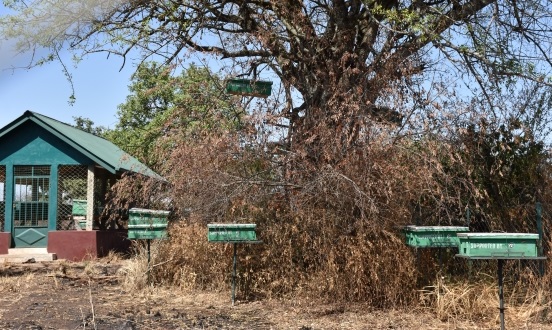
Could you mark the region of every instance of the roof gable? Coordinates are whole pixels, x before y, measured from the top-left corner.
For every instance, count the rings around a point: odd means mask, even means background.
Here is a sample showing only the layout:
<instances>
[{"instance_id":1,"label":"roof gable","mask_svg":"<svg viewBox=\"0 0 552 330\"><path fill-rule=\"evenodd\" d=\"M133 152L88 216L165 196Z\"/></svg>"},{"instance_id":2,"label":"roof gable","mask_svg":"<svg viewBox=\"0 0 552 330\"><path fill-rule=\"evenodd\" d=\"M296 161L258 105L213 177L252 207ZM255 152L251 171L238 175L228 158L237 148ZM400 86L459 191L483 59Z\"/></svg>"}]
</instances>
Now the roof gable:
<instances>
[{"instance_id":1,"label":"roof gable","mask_svg":"<svg viewBox=\"0 0 552 330\"><path fill-rule=\"evenodd\" d=\"M138 160L122 150L110 141L100 137L46 116L27 110L24 114L4 127L0 129L0 138L7 134L16 128L24 124L28 121L32 121L60 139L72 147L112 173L116 173L122 171L129 171L141 174L158 179L164 180L163 178Z\"/></svg>"}]
</instances>

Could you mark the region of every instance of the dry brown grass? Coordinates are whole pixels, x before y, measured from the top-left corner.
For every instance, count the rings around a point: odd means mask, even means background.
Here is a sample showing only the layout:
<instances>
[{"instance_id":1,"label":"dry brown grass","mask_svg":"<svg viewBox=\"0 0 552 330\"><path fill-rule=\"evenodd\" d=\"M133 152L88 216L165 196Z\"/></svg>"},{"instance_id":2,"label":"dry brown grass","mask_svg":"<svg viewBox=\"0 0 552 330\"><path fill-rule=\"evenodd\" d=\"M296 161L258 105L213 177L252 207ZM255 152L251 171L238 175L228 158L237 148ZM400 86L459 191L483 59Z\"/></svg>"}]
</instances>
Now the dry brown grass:
<instances>
[{"instance_id":1,"label":"dry brown grass","mask_svg":"<svg viewBox=\"0 0 552 330\"><path fill-rule=\"evenodd\" d=\"M413 299L408 289L415 278L414 267L396 268L397 263L405 261L404 257L410 255L401 240L391 233L382 232L379 240L373 242L367 235L360 238L337 238L339 233L329 232L325 236L314 239L309 236L296 237L292 245L288 237L290 231L301 231L285 223L261 225L260 237L266 244L253 245L239 244L238 249L238 272L237 277L238 293L242 299L289 297L296 296L327 299L333 301L359 301L370 302L375 306L382 300L402 306ZM232 244L210 244L206 238L207 234L206 227L197 223L181 224L172 227L170 231L171 240L152 246L152 279L154 283L178 287L185 290L226 290L231 280ZM145 251L142 246L133 260L121 269L127 286L137 288L144 288L146 267ZM405 250L403 255L396 254L398 250ZM338 250L334 249L336 244L343 247ZM300 260L296 258L317 258Z\"/></svg>"},{"instance_id":2,"label":"dry brown grass","mask_svg":"<svg viewBox=\"0 0 552 330\"><path fill-rule=\"evenodd\" d=\"M496 279L494 272L472 274L473 281L437 277L434 285L418 292L421 305L414 301L403 308L374 308L371 302L358 302L316 297L321 293L308 294L306 287L281 297L246 296L239 290L236 307L232 308L230 302L231 249L223 244L204 243L213 259L219 259L221 264L203 264L203 272L217 271L223 274L221 282L192 282L198 278L189 274L180 278L192 281L187 284L166 282L161 276L166 269L171 244L167 241L157 241L152 246L153 283L147 283L145 274L147 262L145 245L135 245L135 255L129 259L111 258L79 262L58 261L46 264L8 265L0 268L0 291L4 305L0 309L0 325L8 321L7 315L16 315L22 308L37 305L60 314L53 318L40 314L42 326L51 321L67 322L67 316L60 318L63 313L70 313L73 321L87 322L87 328L93 324L94 316L97 323L107 322L118 329L128 319L141 320L143 328L156 328L199 327L201 322L227 329L297 329L302 327L314 329L462 329L467 330L496 329L498 325L498 303ZM551 329L549 313L550 309L549 275L539 279L529 271L514 272L518 264L508 263L505 275L506 324L508 329ZM240 261L246 265L253 252L241 251ZM197 235L205 230L202 226L197 226ZM205 285L214 289L197 289ZM310 281L325 280L320 276ZM188 271L192 271L192 263L187 265ZM201 241L205 236L199 235L196 240ZM107 266L108 274L101 273ZM194 241L187 238L188 245ZM95 311L90 316L92 305ZM240 281L244 281L242 273Z\"/></svg>"},{"instance_id":3,"label":"dry brown grass","mask_svg":"<svg viewBox=\"0 0 552 330\"><path fill-rule=\"evenodd\" d=\"M45 328L52 329L92 329L95 323L99 329L234 329L238 330L263 329L286 330L290 329L351 330L378 329L456 329L452 325L442 322L426 311L398 310L377 310L364 303L325 302L320 300L300 298L286 299L265 299L254 301L238 299L234 307L230 302L230 287L226 286L221 292L188 289L162 285L146 286L138 290L123 288L122 272L117 275L120 281L108 276L89 276L85 263L65 262L65 275L59 272L60 261L45 265L18 265L11 268L10 275L2 279L0 303L0 329L11 329ZM98 269L111 266L110 275L119 267L133 268L132 263L141 262L134 258L109 263L104 260L90 261L91 265Z\"/></svg>"},{"instance_id":4,"label":"dry brown grass","mask_svg":"<svg viewBox=\"0 0 552 330\"><path fill-rule=\"evenodd\" d=\"M8 276L0 277L0 293L16 293L24 291L32 286L32 282L35 278L35 274L31 273L28 273L23 276L19 277L12 277Z\"/></svg>"},{"instance_id":5,"label":"dry brown grass","mask_svg":"<svg viewBox=\"0 0 552 330\"><path fill-rule=\"evenodd\" d=\"M150 243L150 260L148 265L148 255L146 241L133 241L131 249L132 250L130 259L122 261L123 266L119 269L117 274L120 278L121 286L128 291L138 291L147 289L153 285L151 284L158 282L154 270L159 259L158 253L161 242L157 240L152 240ZM107 256L116 262L119 260L120 256Z\"/></svg>"},{"instance_id":6,"label":"dry brown grass","mask_svg":"<svg viewBox=\"0 0 552 330\"><path fill-rule=\"evenodd\" d=\"M477 281L452 281L439 277L434 285L419 291L420 305L415 302L403 308L376 309L368 303L315 298L301 291L284 298L247 299L243 294L238 294L237 308L230 313L236 317L247 317L247 324L263 325L272 324L272 329L288 329L303 326L314 329L414 329L462 329L467 330L496 329L498 325L498 301L496 279L494 275L481 273L473 276ZM179 286L165 282L152 285L145 285L141 282L125 281L124 277L133 274L125 271L119 273L122 277L120 282L125 292L131 293L134 301L146 302L151 301L163 302L164 306L183 305L198 311L220 311L230 307L230 282L221 283L217 290L192 289L193 283ZM519 280L516 284L507 278L505 285L506 323L508 329L552 329L547 314L550 308L550 300L549 293L538 279L529 276ZM136 263L143 263L143 258L133 258L122 262L122 269L141 269ZM194 276L182 277L194 281ZM221 244L212 244L217 248L222 248ZM133 283L141 286L132 288ZM226 272L231 272L229 266Z\"/></svg>"},{"instance_id":7,"label":"dry brown grass","mask_svg":"<svg viewBox=\"0 0 552 330\"><path fill-rule=\"evenodd\" d=\"M437 317L442 321L455 323L470 322L485 328L496 328L499 321L499 313L498 308L499 304L497 279L495 275L481 273L476 275L477 280L449 281L442 277L437 277L435 285L427 287L421 291L420 299L423 305L434 311ZM509 328L522 329L531 329L531 324L544 323L549 323L550 319L548 315L552 306L550 299L550 292L541 279L527 272L515 281L506 278L504 284L505 321Z\"/></svg>"},{"instance_id":8,"label":"dry brown grass","mask_svg":"<svg viewBox=\"0 0 552 330\"><path fill-rule=\"evenodd\" d=\"M207 241L207 228L197 223L188 225L181 223L172 227L170 231L170 240L160 245L158 266L154 270L155 276L159 283L174 285L184 290L219 290L227 288L230 281L230 276L233 250L231 244L215 244ZM243 259L247 257L240 250L239 263L243 263Z\"/></svg>"}]
</instances>

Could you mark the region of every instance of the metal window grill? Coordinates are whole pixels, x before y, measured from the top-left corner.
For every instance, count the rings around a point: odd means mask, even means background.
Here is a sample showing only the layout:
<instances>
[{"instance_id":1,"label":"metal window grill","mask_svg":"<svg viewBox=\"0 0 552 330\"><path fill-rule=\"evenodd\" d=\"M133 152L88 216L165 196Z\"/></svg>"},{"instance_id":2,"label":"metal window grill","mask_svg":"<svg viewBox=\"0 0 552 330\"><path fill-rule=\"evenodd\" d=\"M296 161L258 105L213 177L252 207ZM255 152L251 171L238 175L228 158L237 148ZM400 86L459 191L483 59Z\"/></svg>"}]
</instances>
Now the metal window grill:
<instances>
[{"instance_id":1,"label":"metal window grill","mask_svg":"<svg viewBox=\"0 0 552 330\"><path fill-rule=\"evenodd\" d=\"M6 181L6 167L4 166L0 166L0 231L7 231L4 227L5 221L5 195L6 189L5 185Z\"/></svg>"},{"instance_id":2,"label":"metal window grill","mask_svg":"<svg viewBox=\"0 0 552 330\"><path fill-rule=\"evenodd\" d=\"M78 220L83 220L86 214L87 192L87 166L77 165L64 165L59 167L58 174L58 200L57 225L56 223L57 230L73 230L78 229Z\"/></svg>"},{"instance_id":3,"label":"metal window grill","mask_svg":"<svg viewBox=\"0 0 552 330\"><path fill-rule=\"evenodd\" d=\"M14 166L14 213L13 213L14 227L48 227L48 210L50 179L50 166Z\"/></svg>"},{"instance_id":4,"label":"metal window grill","mask_svg":"<svg viewBox=\"0 0 552 330\"><path fill-rule=\"evenodd\" d=\"M49 177L50 173L50 166L14 166L14 176L31 177L36 177L45 176Z\"/></svg>"}]
</instances>

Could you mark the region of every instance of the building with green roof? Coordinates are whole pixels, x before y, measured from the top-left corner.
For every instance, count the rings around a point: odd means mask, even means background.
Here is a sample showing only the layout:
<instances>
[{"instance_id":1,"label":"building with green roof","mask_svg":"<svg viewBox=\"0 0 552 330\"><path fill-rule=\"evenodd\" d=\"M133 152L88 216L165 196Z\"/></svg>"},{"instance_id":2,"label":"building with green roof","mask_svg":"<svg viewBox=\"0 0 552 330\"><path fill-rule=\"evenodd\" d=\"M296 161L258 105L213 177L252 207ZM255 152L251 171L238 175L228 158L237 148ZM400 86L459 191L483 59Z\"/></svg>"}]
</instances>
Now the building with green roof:
<instances>
[{"instance_id":1,"label":"building with green roof","mask_svg":"<svg viewBox=\"0 0 552 330\"><path fill-rule=\"evenodd\" d=\"M114 230L98 230L102 228L101 217L107 189L125 172L132 172L163 180L159 175L109 141L80 129L34 112L28 111L4 127L0 129L0 256L10 254L14 255L23 251L43 251L52 258L81 259L87 256L100 256L107 253L109 249L127 244L126 235Z\"/></svg>"}]
</instances>

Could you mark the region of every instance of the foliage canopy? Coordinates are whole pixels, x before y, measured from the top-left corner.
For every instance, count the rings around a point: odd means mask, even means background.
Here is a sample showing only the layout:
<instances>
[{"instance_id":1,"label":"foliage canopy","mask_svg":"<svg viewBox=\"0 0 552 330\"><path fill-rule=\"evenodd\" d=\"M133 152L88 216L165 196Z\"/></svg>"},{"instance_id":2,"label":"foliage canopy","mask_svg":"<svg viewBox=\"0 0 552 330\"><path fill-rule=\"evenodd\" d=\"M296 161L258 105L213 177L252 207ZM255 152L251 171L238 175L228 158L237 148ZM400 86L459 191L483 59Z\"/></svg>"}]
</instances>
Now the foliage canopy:
<instances>
[{"instance_id":1,"label":"foliage canopy","mask_svg":"<svg viewBox=\"0 0 552 330\"><path fill-rule=\"evenodd\" d=\"M450 81L465 79L466 87L483 100L491 101L490 93L502 91L506 84L515 84L517 77L549 85L550 71L550 4L543 0L520 1L510 0L327 0L281 1L259 0L125 1L90 0L77 2L66 0L36 0L31 2L14 0L4 2L16 12L0 19L1 35L17 39L20 51L44 47L57 51L65 47L86 53L104 51L126 57L134 50L139 50L142 58L161 57L170 63L185 58L189 51L197 51L227 60L234 70L244 73L268 69L280 79L285 93L285 104L279 108L279 116L289 128L288 148L309 156L316 163L336 163L362 142L368 128L376 118L385 122L404 122L423 109L423 105L439 97L438 84L452 86Z\"/></svg>"},{"instance_id":2,"label":"foliage canopy","mask_svg":"<svg viewBox=\"0 0 552 330\"><path fill-rule=\"evenodd\" d=\"M117 112L118 122L113 130L108 131L105 136L113 142L148 165L155 166L163 161L157 158L162 152L154 152L156 148L163 148L167 146L175 147L174 139L177 134L181 138L192 139L202 135L206 131L212 132L217 131L234 130L241 125L243 113L241 108L223 91L221 78L211 72L206 68L200 68L193 65L174 76L170 67L161 65L154 62L141 64L132 77L126 102L120 105Z\"/></svg>"}]
</instances>

